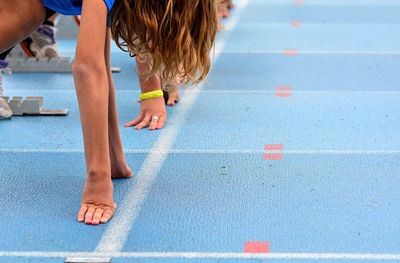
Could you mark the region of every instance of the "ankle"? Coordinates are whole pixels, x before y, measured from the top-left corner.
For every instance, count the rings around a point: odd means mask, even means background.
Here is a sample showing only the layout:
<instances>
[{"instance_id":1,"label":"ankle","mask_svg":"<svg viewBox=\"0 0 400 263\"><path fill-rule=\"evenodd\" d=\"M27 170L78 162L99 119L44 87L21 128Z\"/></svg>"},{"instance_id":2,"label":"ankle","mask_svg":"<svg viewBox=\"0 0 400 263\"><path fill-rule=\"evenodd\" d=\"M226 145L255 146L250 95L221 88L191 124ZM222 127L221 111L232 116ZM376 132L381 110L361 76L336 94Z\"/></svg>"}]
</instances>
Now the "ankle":
<instances>
[{"instance_id":1,"label":"ankle","mask_svg":"<svg viewBox=\"0 0 400 263\"><path fill-rule=\"evenodd\" d=\"M98 168L90 168L92 169L88 169L87 173L87 177L92 179L96 179L107 178L110 176L110 169Z\"/></svg>"}]
</instances>

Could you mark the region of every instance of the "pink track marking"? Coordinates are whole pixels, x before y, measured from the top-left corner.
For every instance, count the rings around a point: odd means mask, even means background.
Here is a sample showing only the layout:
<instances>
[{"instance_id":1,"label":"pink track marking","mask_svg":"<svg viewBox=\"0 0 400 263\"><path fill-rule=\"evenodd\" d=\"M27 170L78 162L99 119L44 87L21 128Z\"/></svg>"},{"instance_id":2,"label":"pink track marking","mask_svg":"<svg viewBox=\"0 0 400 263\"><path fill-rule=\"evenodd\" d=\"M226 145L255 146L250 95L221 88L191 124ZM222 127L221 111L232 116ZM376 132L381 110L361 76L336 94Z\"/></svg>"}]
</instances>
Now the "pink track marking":
<instances>
[{"instance_id":1,"label":"pink track marking","mask_svg":"<svg viewBox=\"0 0 400 263\"><path fill-rule=\"evenodd\" d=\"M292 27L297 28L301 28L302 24L302 22L300 21L292 21L291 24Z\"/></svg>"},{"instance_id":2,"label":"pink track marking","mask_svg":"<svg viewBox=\"0 0 400 263\"><path fill-rule=\"evenodd\" d=\"M266 153L263 156L263 160L283 160L283 154L279 153L280 154L272 153L274 154Z\"/></svg>"},{"instance_id":3,"label":"pink track marking","mask_svg":"<svg viewBox=\"0 0 400 263\"><path fill-rule=\"evenodd\" d=\"M274 95L277 97L289 97L293 94L289 93L278 93L278 92Z\"/></svg>"},{"instance_id":4,"label":"pink track marking","mask_svg":"<svg viewBox=\"0 0 400 263\"><path fill-rule=\"evenodd\" d=\"M278 86L277 89L277 91L292 91L292 87L290 86Z\"/></svg>"},{"instance_id":5,"label":"pink track marking","mask_svg":"<svg viewBox=\"0 0 400 263\"><path fill-rule=\"evenodd\" d=\"M258 241L254 242L246 242L244 248L244 253L269 253L270 251L270 242L261 242Z\"/></svg>"},{"instance_id":6,"label":"pink track marking","mask_svg":"<svg viewBox=\"0 0 400 263\"><path fill-rule=\"evenodd\" d=\"M298 52L299 51L295 48L288 48L284 50L284 55L287 56L297 56Z\"/></svg>"},{"instance_id":7,"label":"pink track marking","mask_svg":"<svg viewBox=\"0 0 400 263\"><path fill-rule=\"evenodd\" d=\"M284 145L282 144L266 144L264 150L269 151L282 151L284 149Z\"/></svg>"},{"instance_id":8,"label":"pink track marking","mask_svg":"<svg viewBox=\"0 0 400 263\"><path fill-rule=\"evenodd\" d=\"M295 5L298 6L304 6L305 5L305 1L303 0L295 0Z\"/></svg>"}]
</instances>

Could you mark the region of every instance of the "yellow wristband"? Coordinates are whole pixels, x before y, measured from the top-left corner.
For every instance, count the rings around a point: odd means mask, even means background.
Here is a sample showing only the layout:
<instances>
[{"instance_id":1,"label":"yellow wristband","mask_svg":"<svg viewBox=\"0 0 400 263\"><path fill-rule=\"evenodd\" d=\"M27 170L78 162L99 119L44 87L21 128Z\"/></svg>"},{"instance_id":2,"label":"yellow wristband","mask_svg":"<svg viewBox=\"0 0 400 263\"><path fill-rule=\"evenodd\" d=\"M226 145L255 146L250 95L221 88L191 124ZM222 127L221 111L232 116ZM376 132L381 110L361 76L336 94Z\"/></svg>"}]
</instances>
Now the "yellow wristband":
<instances>
[{"instance_id":1,"label":"yellow wristband","mask_svg":"<svg viewBox=\"0 0 400 263\"><path fill-rule=\"evenodd\" d=\"M155 98L162 97L163 97L163 91L161 90L157 90L155 91L147 92L140 95L139 100L141 101Z\"/></svg>"}]
</instances>

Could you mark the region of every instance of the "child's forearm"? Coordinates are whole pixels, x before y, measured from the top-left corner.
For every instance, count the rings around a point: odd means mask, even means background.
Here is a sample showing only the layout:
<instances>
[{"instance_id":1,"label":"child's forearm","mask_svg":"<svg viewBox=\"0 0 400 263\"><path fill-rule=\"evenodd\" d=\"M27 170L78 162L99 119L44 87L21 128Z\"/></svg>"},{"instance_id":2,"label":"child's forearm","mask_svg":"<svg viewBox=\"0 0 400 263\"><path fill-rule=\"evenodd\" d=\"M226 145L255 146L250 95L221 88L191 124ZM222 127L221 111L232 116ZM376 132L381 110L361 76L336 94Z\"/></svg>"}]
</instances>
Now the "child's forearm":
<instances>
[{"instance_id":1,"label":"child's forearm","mask_svg":"<svg viewBox=\"0 0 400 263\"><path fill-rule=\"evenodd\" d=\"M156 90L160 90L161 88L160 78L155 74L148 76L147 77L147 73L151 71L151 67L150 63L151 59L151 55L146 55L139 57L141 58L136 57L136 63L141 91L141 93L144 93Z\"/></svg>"}]
</instances>

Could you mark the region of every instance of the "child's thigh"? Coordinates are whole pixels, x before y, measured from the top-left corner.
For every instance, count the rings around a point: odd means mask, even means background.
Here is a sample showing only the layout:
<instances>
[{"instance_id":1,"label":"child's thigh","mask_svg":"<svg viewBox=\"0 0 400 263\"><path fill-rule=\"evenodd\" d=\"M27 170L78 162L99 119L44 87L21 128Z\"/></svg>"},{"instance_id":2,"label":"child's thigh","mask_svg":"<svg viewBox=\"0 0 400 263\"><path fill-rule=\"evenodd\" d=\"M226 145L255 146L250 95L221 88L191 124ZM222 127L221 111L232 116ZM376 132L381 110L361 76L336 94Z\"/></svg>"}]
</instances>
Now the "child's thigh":
<instances>
[{"instance_id":1,"label":"child's thigh","mask_svg":"<svg viewBox=\"0 0 400 263\"><path fill-rule=\"evenodd\" d=\"M12 47L24 39L40 26L45 16L45 9L41 0L0 0L0 53L3 52Z\"/></svg>"},{"instance_id":2,"label":"child's thigh","mask_svg":"<svg viewBox=\"0 0 400 263\"><path fill-rule=\"evenodd\" d=\"M45 16L45 9L41 0L11 0L13 1L5 0L0 0L0 20L6 24L10 27L15 26L15 29L23 32L32 31L40 26Z\"/></svg>"}]
</instances>

